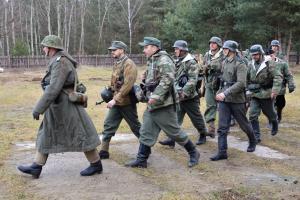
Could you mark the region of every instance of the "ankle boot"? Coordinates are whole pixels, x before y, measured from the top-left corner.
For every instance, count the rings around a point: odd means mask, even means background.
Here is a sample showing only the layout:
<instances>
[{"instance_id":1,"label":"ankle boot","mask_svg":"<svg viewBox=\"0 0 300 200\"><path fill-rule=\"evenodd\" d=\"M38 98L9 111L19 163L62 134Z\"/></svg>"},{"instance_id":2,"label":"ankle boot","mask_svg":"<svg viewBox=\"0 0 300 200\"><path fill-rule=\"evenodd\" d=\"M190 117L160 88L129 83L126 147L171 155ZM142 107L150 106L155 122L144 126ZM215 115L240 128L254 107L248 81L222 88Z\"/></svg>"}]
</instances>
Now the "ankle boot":
<instances>
[{"instance_id":1,"label":"ankle boot","mask_svg":"<svg viewBox=\"0 0 300 200\"><path fill-rule=\"evenodd\" d=\"M211 157L210 158L211 161L216 161L226 159L228 158L227 153L227 151L219 151L217 154Z\"/></svg>"},{"instance_id":2,"label":"ankle boot","mask_svg":"<svg viewBox=\"0 0 300 200\"><path fill-rule=\"evenodd\" d=\"M163 141L159 141L160 144L163 145L169 146L170 148L174 148L175 146L175 141L170 138L167 138L167 139Z\"/></svg>"},{"instance_id":3,"label":"ankle boot","mask_svg":"<svg viewBox=\"0 0 300 200\"><path fill-rule=\"evenodd\" d=\"M33 163L29 166L27 166L21 165L17 167L18 169L19 170L24 173L29 174L31 174L33 178L37 178L35 179L39 178L40 174L41 174L42 168L44 166L40 165L39 165L34 162L35 163Z\"/></svg>"},{"instance_id":4,"label":"ankle boot","mask_svg":"<svg viewBox=\"0 0 300 200\"><path fill-rule=\"evenodd\" d=\"M147 168L147 160L151 152L151 147L145 145L141 143L140 144L139 149L136 160L130 162L124 165L127 167L138 168Z\"/></svg>"},{"instance_id":5,"label":"ankle boot","mask_svg":"<svg viewBox=\"0 0 300 200\"><path fill-rule=\"evenodd\" d=\"M197 140L196 145L201 145L206 143L206 135L204 134L200 134L198 141Z\"/></svg>"},{"instance_id":6,"label":"ankle boot","mask_svg":"<svg viewBox=\"0 0 300 200\"><path fill-rule=\"evenodd\" d=\"M100 159L109 159L109 152L104 150L100 150L99 155Z\"/></svg>"},{"instance_id":7,"label":"ankle boot","mask_svg":"<svg viewBox=\"0 0 300 200\"><path fill-rule=\"evenodd\" d=\"M272 126L271 135L274 136L277 134L278 130L278 124L277 120L273 121L272 122Z\"/></svg>"},{"instance_id":8,"label":"ankle boot","mask_svg":"<svg viewBox=\"0 0 300 200\"><path fill-rule=\"evenodd\" d=\"M246 133L248 137L249 143L249 145L247 149L247 152L254 152L256 147L257 141L256 139L253 131L249 132Z\"/></svg>"},{"instance_id":9,"label":"ankle boot","mask_svg":"<svg viewBox=\"0 0 300 200\"><path fill-rule=\"evenodd\" d=\"M193 143L189 140L188 141L184 146L184 147L188 153L190 157L188 164L189 167L192 167L198 164L199 162L200 154Z\"/></svg>"},{"instance_id":10,"label":"ankle boot","mask_svg":"<svg viewBox=\"0 0 300 200\"><path fill-rule=\"evenodd\" d=\"M102 173L103 169L102 164L100 159L99 161L98 161L95 163L91 163L89 167L80 172L81 176L91 176L97 173L100 174Z\"/></svg>"}]
</instances>

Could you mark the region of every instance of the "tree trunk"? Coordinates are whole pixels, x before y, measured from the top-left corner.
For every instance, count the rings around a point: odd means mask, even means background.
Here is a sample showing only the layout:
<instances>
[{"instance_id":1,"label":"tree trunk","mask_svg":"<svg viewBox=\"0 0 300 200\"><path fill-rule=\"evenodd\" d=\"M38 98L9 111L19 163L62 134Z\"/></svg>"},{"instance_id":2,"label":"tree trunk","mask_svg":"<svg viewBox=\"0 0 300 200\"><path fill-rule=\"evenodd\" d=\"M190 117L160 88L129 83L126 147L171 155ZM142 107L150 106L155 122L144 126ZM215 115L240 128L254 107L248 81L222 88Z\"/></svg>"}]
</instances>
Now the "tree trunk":
<instances>
[{"instance_id":1,"label":"tree trunk","mask_svg":"<svg viewBox=\"0 0 300 200\"><path fill-rule=\"evenodd\" d=\"M68 31L67 27L68 29L67 24L68 24L67 21L67 9L68 11L67 7L68 3L67 5L67 0L64 0L64 15L63 28L64 26L63 30L64 29L63 33L64 47L68 46L67 45L67 37ZM73 4L72 5L73 7Z\"/></svg>"},{"instance_id":2,"label":"tree trunk","mask_svg":"<svg viewBox=\"0 0 300 200\"><path fill-rule=\"evenodd\" d=\"M72 4L69 16L68 29L67 29L68 31L66 35L67 35L66 38L66 50L69 51L70 36L71 30L72 15L73 15L74 4Z\"/></svg>"},{"instance_id":3,"label":"tree trunk","mask_svg":"<svg viewBox=\"0 0 300 200\"><path fill-rule=\"evenodd\" d=\"M98 40L97 53L100 53L99 50L101 46L102 38L103 28L105 19L108 12L109 8L111 4L110 0L108 0L105 2L104 13L102 17L102 21L101 18L101 0L98 0L98 4L99 18L99 35Z\"/></svg>"},{"instance_id":4,"label":"tree trunk","mask_svg":"<svg viewBox=\"0 0 300 200\"><path fill-rule=\"evenodd\" d=\"M287 51L285 52L287 52L286 57L287 63L289 61L289 57L292 43L292 30L290 30L289 33L289 35L287 47Z\"/></svg>"},{"instance_id":5,"label":"tree trunk","mask_svg":"<svg viewBox=\"0 0 300 200\"><path fill-rule=\"evenodd\" d=\"M10 0L11 4L10 3L11 7L11 11L12 25L12 39L13 47L15 47L16 40L15 35L15 22L14 18L15 20L14 11L14 0Z\"/></svg>"},{"instance_id":6,"label":"tree trunk","mask_svg":"<svg viewBox=\"0 0 300 200\"><path fill-rule=\"evenodd\" d=\"M31 41L30 40L31 44L31 54L33 57L34 53L34 43L33 39L34 41L33 34L34 34L33 31L33 12L34 14L33 4L34 0L31 0L31 8L30 23L30 29L31 37L30 35Z\"/></svg>"},{"instance_id":7,"label":"tree trunk","mask_svg":"<svg viewBox=\"0 0 300 200\"><path fill-rule=\"evenodd\" d=\"M61 37L61 10L60 6L61 8L60 1L61 0L58 0L57 5L57 33L58 37L62 38Z\"/></svg>"},{"instance_id":8,"label":"tree trunk","mask_svg":"<svg viewBox=\"0 0 300 200\"><path fill-rule=\"evenodd\" d=\"M4 30L5 34L6 46L6 55L9 56L10 54L9 38L7 25L8 21L8 4L9 3L5 2L4 13Z\"/></svg>"},{"instance_id":9,"label":"tree trunk","mask_svg":"<svg viewBox=\"0 0 300 200\"><path fill-rule=\"evenodd\" d=\"M51 27L51 19L50 15L51 7L51 0L48 0L47 14L48 24L48 34L51 35L52 34Z\"/></svg>"},{"instance_id":10,"label":"tree trunk","mask_svg":"<svg viewBox=\"0 0 300 200\"><path fill-rule=\"evenodd\" d=\"M19 21L21 36L21 40L24 41L24 37L23 26L22 19L23 17L21 11L21 1L18 2L19 16ZM25 19L27 17L25 14ZM26 8L25 9L26 11Z\"/></svg>"},{"instance_id":11,"label":"tree trunk","mask_svg":"<svg viewBox=\"0 0 300 200\"><path fill-rule=\"evenodd\" d=\"M81 32L80 37L79 52L81 55L84 54L84 36L85 38L84 31L85 16L86 12L86 1L82 1L81 6Z\"/></svg>"}]
</instances>

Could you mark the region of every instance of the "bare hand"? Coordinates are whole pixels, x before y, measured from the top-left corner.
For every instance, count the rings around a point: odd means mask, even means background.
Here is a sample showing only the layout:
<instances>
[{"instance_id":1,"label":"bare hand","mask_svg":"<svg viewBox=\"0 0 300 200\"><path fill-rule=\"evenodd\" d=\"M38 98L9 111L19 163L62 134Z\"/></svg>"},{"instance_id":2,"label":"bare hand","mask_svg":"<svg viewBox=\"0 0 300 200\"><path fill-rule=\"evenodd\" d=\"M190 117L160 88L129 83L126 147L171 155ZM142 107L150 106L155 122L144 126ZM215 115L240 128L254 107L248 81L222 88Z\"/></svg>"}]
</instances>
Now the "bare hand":
<instances>
[{"instance_id":1,"label":"bare hand","mask_svg":"<svg viewBox=\"0 0 300 200\"><path fill-rule=\"evenodd\" d=\"M156 99L151 99L153 98L149 99L148 104L151 105L156 103Z\"/></svg>"},{"instance_id":2,"label":"bare hand","mask_svg":"<svg viewBox=\"0 0 300 200\"><path fill-rule=\"evenodd\" d=\"M276 93L272 92L271 95L271 99L276 99L277 95Z\"/></svg>"},{"instance_id":3,"label":"bare hand","mask_svg":"<svg viewBox=\"0 0 300 200\"><path fill-rule=\"evenodd\" d=\"M225 97L225 94L223 93L219 93L221 94L217 94L215 98L217 101L224 101Z\"/></svg>"},{"instance_id":4,"label":"bare hand","mask_svg":"<svg viewBox=\"0 0 300 200\"><path fill-rule=\"evenodd\" d=\"M112 108L116 103L116 102L113 98L112 100L108 102L107 107L108 108Z\"/></svg>"}]
</instances>

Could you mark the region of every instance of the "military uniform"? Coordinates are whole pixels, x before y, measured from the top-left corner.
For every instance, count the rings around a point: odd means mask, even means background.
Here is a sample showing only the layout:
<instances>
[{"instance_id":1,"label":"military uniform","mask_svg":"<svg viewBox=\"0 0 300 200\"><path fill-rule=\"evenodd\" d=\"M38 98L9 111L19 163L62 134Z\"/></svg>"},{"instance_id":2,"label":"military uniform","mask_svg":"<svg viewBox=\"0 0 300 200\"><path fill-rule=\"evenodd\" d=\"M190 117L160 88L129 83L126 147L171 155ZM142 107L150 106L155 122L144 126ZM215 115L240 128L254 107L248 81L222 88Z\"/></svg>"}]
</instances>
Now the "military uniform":
<instances>
[{"instance_id":1,"label":"military uniform","mask_svg":"<svg viewBox=\"0 0 300 200\"><path fill-rule=\"evenodd\" d=\"M49 35L42 41L42 45L46 47L56 49L56 53L51 57L46 74L42 80L42 86L44 93L37 103L33 110L33 117L38 120L40 114L44 114L44 117L39 129L36 142L37 151L35 161L31 166L19 166L18 169L23 172L33 175L33 177L38 178L45 163L50 153L71 152L85 152L86 157L90 161L91 166L81 172L81 175L87 176L102 172L102 165L96 149L100 142L95 126L82 105L79 103L70 102L68 94L74 91L74 85L77 78L76 66L76 62L70 55L63 51L60 38L54 35Z\"/></svg>"},{"instance_id":2,"label":"military uniform","mask_svg":"<svg viewBox=\"0 0 300 200\"><path fill-rule=\"evenodd\" d=\"M167 136L186 148L190 156L189 166L191 167L197 164L199 159L200 155L193 144L189 139L186 133L181 130L177 120L176 109L175 103L179 101L176 95L174 84L175 76L175 66L173 61L167 53L167 52L160 50L160 42L158 39L151 37L145 37L144 42L138 43L142 46L146 46L151 45L157 47L158 50L148 58L147 65L147 69L145 73L145 87L146 99L153 99L156 101L152 104L147 103L147 108L143 115L143 123L140 130L140 139L139 137L140 145L138 154L136 160L127 164L127 166L134 167L147 167L147 160L150 154L150 149L156 142L160 132L162 129L167 135Z\"/></svg>"},{"instance_id":3,"label":"military uniform","mask_svg":"<svg viewBox=\"0 0 300 200\"><path fill-rule=\"evenodd\" d=\"M282 111L285 106L286 102L285 98L286 88L288 86L289 93L293 92L295 89L296 88L293 76L289 69L289 67L288 63L278 58L275 58L275 62L277 62L281 73L283 77L282 86L280 91L276 98L275 105L275 107L277 111L278 122L280 122L282 119Z\"/></svg>"},{"instance_id":4,"label":"military uniform","mask_svg":"<svg viewBox=\"0 0 300 200\"><path fill-rule=\"evenodd\" d=\"M216 37L212 37L209 42L215 42L219 41L217 45L221 48L213 55L211 50L204 55L203 64L202 66L205 73L205 91L206 109L204 113L205 121L209 124L208 129L209 127L209 132L214 132L214 122L216 118L217 108L217 102L215 99L216 92L218 91L218 85L217 80L218 78L221 74L221 70L222 62L224 59L223 53L221 47L222 46L221 39L220 39ZM214 40L215 38L220 40Z\"/></svg>"},{"instance_id":5,"label":"military uniform","mask_svg":"<svg viewBox=\"0 0 300 200\"><path fill-rule=\"evenodd\" d=\"M247 79L247 67L245 63L236 55L237 43L234 41L229 40L224 42L223 49L228 49L232 52L232 56L229 57L227 56L223 63L222 71L222 75L220 85L220 89L217 94L223 93L225 96L224 100L219 102L218 112L219 116L219 121L217 133L218 133L218 154L210 159L214 161L227 158L227 135L230 127L231 115L235 118L239 125L242 130L247 134L249 141L249 146L247 150L249 152L255 151L256 141L253 130L246 116L246 109L245 104L246 100L245 95L245 90Z\"/></svg>"},{"instance_id":6,"label":"military uniform","mask_svg":"<svg viewBox=\"0 0 300 200\"><path fill-rule=\"evenodd\" d=\"M252 125L257 140L260 142L260 131L258 118L261 111L267 116L269 120L272 124L272 135L277 134L278 128L277 116L274 107L274 99L271 99L271 93L279 94L281 88L282 80L282 76L278 68L277 64L273 61L265 59L261 45L253 45L250 49L251 53L256 51L257 48L261 49L259 53L263 56L259 63L256 63L253 59L250 63L248 69L248 89L251 94L251 98L249 114L249 119Z\"/></svg>"},{"instance_id":7,"label":"military uniform","mask_svg":"<svg viewBox=\"0 0 300 200\"><path fill-rule=\"evenodd\" d=\"M109 144L111 139L115 134L123 118L125 119L131 130L138 139L139 137L139 130L141 125L138 119L137 111L136 102L132 102L130 95L132 89L137 77L137 68L134 62L125 55L123 57L118 59L113 68L110 87L114 93L113 98L117 103L113 107L109 109L104 122L104 127L102 141L102 147L100 153L100 157L103 159L109 158ZM120 41L113 41L111 46L108 50L112 50L116 48L122 48L126 49L126 45Z\"/></svg>"},{"instance_id":8,"label":"military uniform","mask_svg":"<svg viewBox=\"0 0 300 200\"><path fill-rule=\"evenodd\" d=\"M198 64L194 57L190 53L186 53L186 55L176 60L175 71L175 87L178 93L181 93L182 98L180 98L179 108L177 111L178 122L181 127L185 114L187 114L200 135L199 139L197 144L203 144L206 142L207 128L206 130L204 119L200 111L200 106L199 108L200 100L198 94L196 90L196 85L198 80L199 68ZM174 43L174 48L178 48L181 51L187 52L188 50L187 45L187 41L179 40ZM159 143L165 145L174 146L175 142L172 140L168 139Z\"/></svg>"}]
</instances>

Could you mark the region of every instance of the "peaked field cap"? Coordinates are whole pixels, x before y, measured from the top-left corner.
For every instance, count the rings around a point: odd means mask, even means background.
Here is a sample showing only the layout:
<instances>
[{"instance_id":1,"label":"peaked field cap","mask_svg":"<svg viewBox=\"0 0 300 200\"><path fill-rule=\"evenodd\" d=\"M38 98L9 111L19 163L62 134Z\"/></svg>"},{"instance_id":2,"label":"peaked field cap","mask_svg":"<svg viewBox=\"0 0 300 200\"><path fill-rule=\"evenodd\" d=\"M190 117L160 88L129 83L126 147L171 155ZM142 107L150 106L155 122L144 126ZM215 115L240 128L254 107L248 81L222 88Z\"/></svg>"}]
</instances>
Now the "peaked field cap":
<instances>
[{"instance_id":1,"label":"peaked field cap","mask_svg":"<svg viewBox=\"0 0 300 200\"><path fill-rule=\"evenodd\" d=\"M124 49L126 51L127 50L127 46L124 42L120 41L112 41L112 43L110 47L108 48L109 50Z\"/></svg>"},{"instance_id":2,"label":"peaked field cap","mask_svg":"<svg viewBox=\"0 0 300 200\"><path fill-rule=\"evenodd\" d=\"M153 45L158 47L161 48L161 41L156 38L152 37L144 37L144 41L143 42L139 42L139 45L142 46Z\"/></svg>"}]
</instances>

